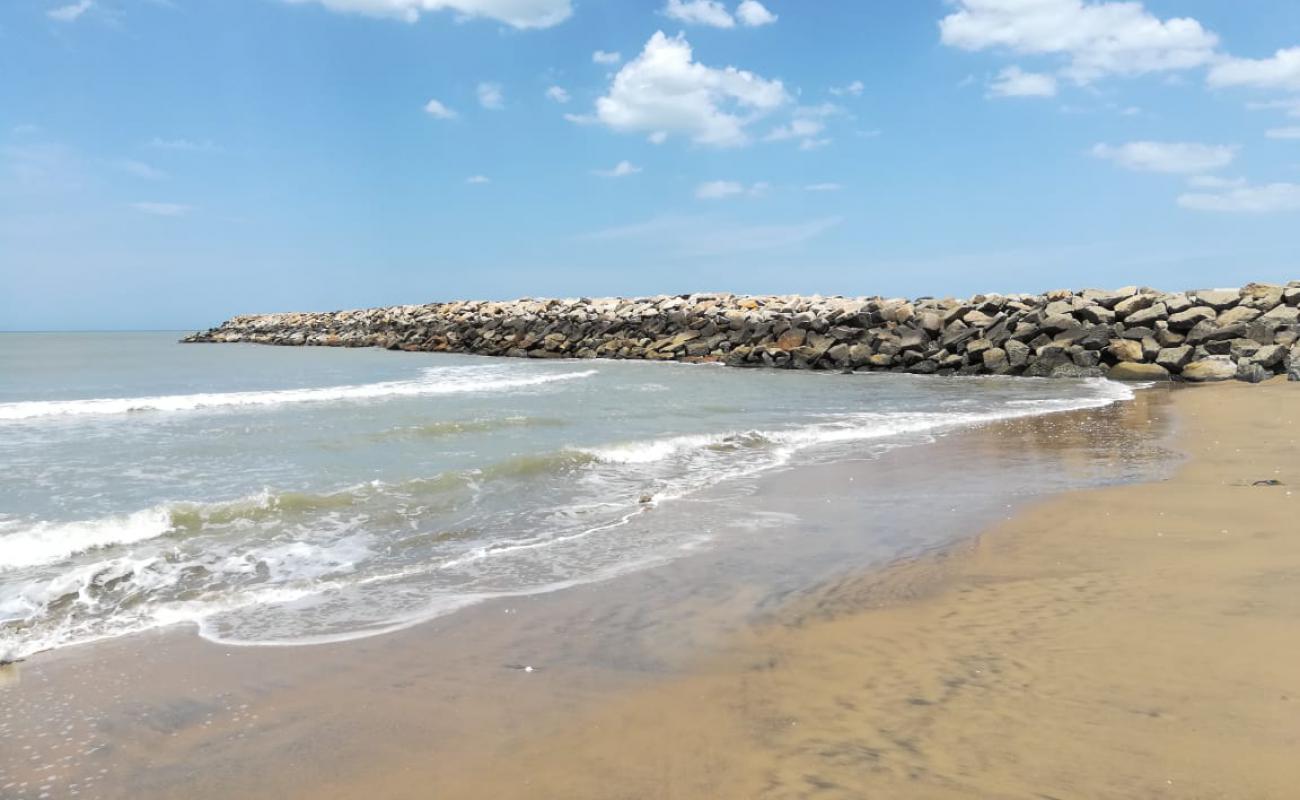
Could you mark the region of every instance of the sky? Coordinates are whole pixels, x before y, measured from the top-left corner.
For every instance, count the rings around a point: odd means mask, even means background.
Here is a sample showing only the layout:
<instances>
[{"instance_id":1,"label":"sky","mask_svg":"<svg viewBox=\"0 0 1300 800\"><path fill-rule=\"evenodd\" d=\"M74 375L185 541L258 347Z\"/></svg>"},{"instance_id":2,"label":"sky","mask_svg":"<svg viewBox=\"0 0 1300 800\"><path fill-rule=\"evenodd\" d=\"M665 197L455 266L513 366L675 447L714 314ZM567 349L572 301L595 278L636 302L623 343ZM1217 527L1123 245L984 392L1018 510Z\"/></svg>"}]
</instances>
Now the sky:
<instances>
[{"instance_id":1,"label":"sky","mask_svg":"<svg viewBox=\"0 0 1300 800\"><path fill-rule=\"evenodd\" d=\"M238 313L349 308L452 300L709 292L948 296L1139 284L1179 290L1300 278L1300 4L1292 0L760 0L6 0L0 7L0 330L200 329Z\"/></svg>"}]
</instances>

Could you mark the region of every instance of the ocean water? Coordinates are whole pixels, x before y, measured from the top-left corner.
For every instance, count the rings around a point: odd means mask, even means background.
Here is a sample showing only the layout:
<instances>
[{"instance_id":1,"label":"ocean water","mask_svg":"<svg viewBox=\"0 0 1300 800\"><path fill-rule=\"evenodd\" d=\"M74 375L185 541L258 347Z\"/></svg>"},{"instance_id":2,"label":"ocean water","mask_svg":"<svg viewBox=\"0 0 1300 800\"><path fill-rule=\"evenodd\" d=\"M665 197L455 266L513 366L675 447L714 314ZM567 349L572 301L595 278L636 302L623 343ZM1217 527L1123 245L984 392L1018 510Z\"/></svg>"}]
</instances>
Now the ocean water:
<instances>
[{"instance_id":1,"label":"ocean water","mask_svg":"<svg viewBox=\"0 0 1300 800\"><path fill-rule=\"evenodd\" d=\"M175 333L0 334L0 657L9 658L171 625L191 625L204 637L229 644L296 645L361 637L396 630L489 598L535 594L600 580L678 559L713 543L714 522L744 514L722 487L742 486L774 471L840 459L883 458L896 447L925 447L947 433L1000 420L1106 406L1133 398L1130 388L1109 382L753 371L706 365L596 361L537 361L361 350L178 344ZM688 515L655 514L683 500L692 504ZM764 536L759 524L743 535Z\"/></svg>"}]
</instances>

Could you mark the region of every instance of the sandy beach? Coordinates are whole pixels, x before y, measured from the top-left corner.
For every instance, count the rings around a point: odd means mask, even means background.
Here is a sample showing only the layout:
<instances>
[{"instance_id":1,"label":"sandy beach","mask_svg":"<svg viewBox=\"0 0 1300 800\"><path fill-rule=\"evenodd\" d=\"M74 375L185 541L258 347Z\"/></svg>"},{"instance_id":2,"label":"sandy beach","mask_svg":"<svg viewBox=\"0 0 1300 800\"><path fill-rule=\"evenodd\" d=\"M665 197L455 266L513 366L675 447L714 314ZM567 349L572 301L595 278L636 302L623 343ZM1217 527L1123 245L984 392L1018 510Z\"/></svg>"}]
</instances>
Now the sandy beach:
<instances>
[{"instance_id":1,"label":"sandy beach","mask_svg":"<svg viewBox=\"0 0 1300 800\"><path fill-rule=\"evenodd\" d=\"M1300 647L1295 578L1300 572L1300 544L1294 536L1300 410L1292 386L1276 383L1150 390L1112 409L1005 423L961 434L933 448L905 448L876 463L824 465L779 476L765 498L774 527L764 547L702 557L619 580L517 601L495 601L394 635L308 648L229 648L175 629L45 655L4 671L6 749L0 783L17 798L59 791L90 797L517 798L1070 797L1285 798L1299 779L1296 660ZM994 508L950 486L955 506L908 511L921 529L973 524L983 532L880 569L853 568L844 551L826 551L845 568L797 573L780 590L753 582L742 555L771 564L811 530L783 529L787 516L831 532L871 478L882 498L915 483L938 457L959 473L986 467L1030 483L1041 468L1123 471L1150 462L1158 445L1186 453L1164 480L1073 492Z\"/></svg>"},{"instance_id":2,"label":"sandy beach","mask_svg":"<svg viewBox=\"0 0 1300 800\"><path fill-rule=\"evenodd\" d=\"M1254 388L1232 384L1173 392L1178 445L1189 458L1173 478L1157 483L1109 488L1052 498L989 530L972 544L886 572L841 583L791 607L701 675L652 687L482 762L439 769L438 796L609 798L866 798L1282 798L1293 796L1300 774L1300 679L1293 668L1300 656L1300 542L1294 520L1300 497L1300 400L1286 383ZM429 776L417 771L338 788L332 796L426 797Z\"/></svg>"}]
</instances>

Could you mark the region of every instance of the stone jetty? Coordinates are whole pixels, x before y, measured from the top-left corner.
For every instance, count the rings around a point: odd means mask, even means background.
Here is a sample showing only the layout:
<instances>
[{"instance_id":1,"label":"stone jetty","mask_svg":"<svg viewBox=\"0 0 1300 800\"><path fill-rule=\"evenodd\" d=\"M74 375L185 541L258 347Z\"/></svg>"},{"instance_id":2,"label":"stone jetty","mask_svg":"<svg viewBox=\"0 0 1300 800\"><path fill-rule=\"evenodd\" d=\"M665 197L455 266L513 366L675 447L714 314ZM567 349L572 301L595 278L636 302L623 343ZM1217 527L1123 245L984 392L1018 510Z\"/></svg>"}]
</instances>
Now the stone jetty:
<instances>
[{"instance_id":1,"label":"stone jetty","mask_svg":"<svg viewBox=\"0 0 1300 800\"><path fill-rule=\"evenodd\" d=\"M464 353L523 358L595 358L721 362L729 366L895 372L949 375L1021 375L1037 377L1108 377L1121 380L1260 381L1282 373L1300 381L1300 280L1283 285L1250 284L1240 289L1167 292L1138 287L1109 290L1059 290L1040 294L980 295L964 300L701 294L619 299L526 299L504 302L464 301L349 311L244 315L186 338L185 342L241 342L293 346L380 347L412 351Z\"/></svg>"}]
</instances>

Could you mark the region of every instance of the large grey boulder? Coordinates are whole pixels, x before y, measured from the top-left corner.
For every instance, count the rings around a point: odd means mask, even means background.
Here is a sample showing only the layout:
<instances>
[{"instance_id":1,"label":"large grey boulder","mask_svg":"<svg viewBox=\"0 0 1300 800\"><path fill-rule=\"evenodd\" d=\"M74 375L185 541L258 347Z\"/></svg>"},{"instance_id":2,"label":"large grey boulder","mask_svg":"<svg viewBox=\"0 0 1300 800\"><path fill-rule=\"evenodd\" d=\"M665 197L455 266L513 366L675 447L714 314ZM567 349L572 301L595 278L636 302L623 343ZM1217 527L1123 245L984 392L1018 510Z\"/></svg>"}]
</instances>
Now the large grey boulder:
<instances>
[{"instance_id":1,"label":"large grey boulder","mask_svg":"<svg viewBox=\"0 0 1300 800\"><path fill-rule=\"evenodd\" d=\"M1227 356L1214 356L1190 363L1185 366L1181 373L1183 379L1192 382L1213 382L1230 380L1235 378L1237 374L1237 367Z\"/></svg>"},{"instance_id":2,"label":"large grey boulder","mask_svg":"<svg viewBox=\"0 0 1300 800\"><path fill-rule=\"evenodd\" d=\"M1168 320L1169 326L1172 330L1183 332L1189 331L1196 327L1199 323L1213 321L1217 316L1217 312L1209 306L1196 306L1184 311L1171 315Z\"/></svg>"},{"instance_id":3,"label":"large grey boulder","mask_svg":"<svg viewBox=\"0 0 1300 800\"><path fill-rule=\"evenodd\" d=\"M1286 367L1286 373L1289 380L1294 381L1300 381L1300 343L1292 345L1287 358Z\"/></svg>"},{"instance_id":4,"label":"large grey boulder","mask_svg":"<svg viewBox=\"0 0 1300 800\"><path fill-rule=\"evenodd\" d=\"M1219 312L1238 304L1240 297L1240 292L1236 290L1202 290L1192 293L1195 298L1201 305L1208 306Z\"/></svg>"},{"instance_id":5,"label":"large grey boulder","mask_svg":"<svg viewBox=\"0 0 1300 800\"><path fill-rule=\"evenodd\" d=\"M1259 383L1271 377L1271 373L1258 364L1246 361L1243 361L1238 364L1236 379L1248 383Z\"/></svg>"},{"instance_id":6,"label":"large grey boulder","mask_svg":"<svg viewBox=\"0 0 1300 800\"><path fill-rule=\"evenodd\" d=\"M1181 372L1184 366L1192 360L1193 348L1186 346L1162 349L1156 356L1156 364L1171 372Z\"/></svg>"}]
</instances>

